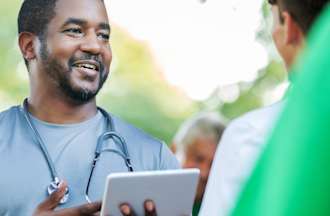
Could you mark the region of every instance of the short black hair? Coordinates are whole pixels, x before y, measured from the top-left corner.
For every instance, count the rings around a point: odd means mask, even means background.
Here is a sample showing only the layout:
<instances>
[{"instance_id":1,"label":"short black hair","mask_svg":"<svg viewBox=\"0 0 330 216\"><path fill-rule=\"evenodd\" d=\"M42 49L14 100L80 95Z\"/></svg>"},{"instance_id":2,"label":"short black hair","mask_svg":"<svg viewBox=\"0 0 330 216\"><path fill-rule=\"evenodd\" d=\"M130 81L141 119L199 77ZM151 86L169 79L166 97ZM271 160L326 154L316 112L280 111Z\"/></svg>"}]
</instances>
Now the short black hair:
<instances>
[{"instance_id":1,"label":"short black hair","mask_svg":"<svg viewBox=\"0 0 330 216\"><path fill-rule=\"evenodd\" d=\"M18 33L24 32L28 32L33 33L38 36L43 36L46 31L48 25L50 21L54 18L56 14L55 9L57 1L58 0L24 0L24 1L20 9L18 16Z\"/></svg>"},{"instance_id":2,"label":"short black hair","mask_svg":"<svg viewBox=\"0 0 330 216\"><path fill-rule=\"evenodd\" d=\"M321 13L322 12L324 7L330 2L330 0L268 0L269 4L278 6L280 11L287 11L293 18L305 34L308 33L311 28L312 25L317 18Z\"/></svg>"},{"instance_id":3,"label":"short black hair","mask_svg":"<svg viewBox=\"0 0 330 216\"><path fill-rule=\"evenodd\" d=\"M57 0L24 0L19 12L18 17L18 33L25 32L29 32L34 34L39 37L43 37L47 31L47 27L49 23L54 17L56 15L55 10Z\"/></svg>"},{"instance_id":4,"label":"short black hair","mask_svg":"<svg viewBox=\"0 0 330 216\"><path fill-rule=\"evenodd\" d=\"M268 3L272 5L275 5L277 1L275 0L268 0Z\"/></svg>"}]
</instances>

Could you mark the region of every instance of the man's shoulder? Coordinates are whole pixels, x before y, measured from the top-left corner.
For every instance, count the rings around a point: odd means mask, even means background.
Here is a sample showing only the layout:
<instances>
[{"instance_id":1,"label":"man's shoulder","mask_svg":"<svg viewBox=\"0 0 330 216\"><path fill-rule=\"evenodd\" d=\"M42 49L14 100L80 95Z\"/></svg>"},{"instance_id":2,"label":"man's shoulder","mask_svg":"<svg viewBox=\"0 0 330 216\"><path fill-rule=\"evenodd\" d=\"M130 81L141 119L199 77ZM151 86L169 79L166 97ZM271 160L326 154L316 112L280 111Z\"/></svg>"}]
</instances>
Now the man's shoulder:
<instances>
[{"instance_id":1,"label":"man's shoulder","mask_svg":"<svg viewBox=\"0 0 330 216\"><path fill-rule=\"evenodd\" d=\"M233 148L233 145L237 145L239 148L244 145L256 145L263 144L265 139L273 127L276 120L278 116L282 109L284 102L280 102L275 104L265 107L251 111L238 118L233 120L228 126L225 131L221 140L221 144L224 146L228 146L228 148Z\"/></svg>"},{"instance_id":2,"label":"man's shoulder","mask_svg":"<svg viewBox=\"0 0 330 216\"><path fill-rule=\"evenodd\" d=\"M259 130L268 130L273 125L282 109L284 102L282 101L277 103L276 103L269 106L263 107L249 112L236 119L235 119L230 123L230 127L248 127L252 129Z\"/></svg>"},{"instance_id":3,"label":"man's shoulder","mask_svg":"<svg viewBox=\"0 0 330 216\"><path fill-rule=\"evenodd\" d=\"M232 121L226 129L223 135L213 163L211 172L206 192L201 211L201 215L208 215L212 212L218 212L225 216L234 204L242 184L244 183L250 174L259 155L266 143L265 140L278 115L281 111L283 106L283 101L269 106L265 107L249 112L238 118ZM217 199L217 203L213 201Z\"/></svg>"},{"instance_id":4,"label":"man's shoulder","mask_svg":"<svg viewBox=\"0 0 330 216\"><path fill-rule=\"evenodd\" d=\"M179 164L176 158L171 152L164 142L152 136L122 119L111 114L114 121L115 131L119 134L125 139L128 149L131 153L132 161L135 159L134 163L144 169L141 170L147 170L170 169L175 169L179 168Z\"/></svg>"},{"instance_id":5,"label":"man's shoulder","mask_svg":"<svg viewBox=\"0 0 330 216\"><path fill-rule=\"evenodd\" d=\"M111 115L112 119L113 118L115 126L115 130L119 133L123 135L126 139L138 141L138 143L142 143L144 144L151 145L150 144L154 146L156 145L158 146L163 144L164 143L160 140L147 133L140 128L138 128L125 120L112 114Z\"/></svg>"},{"instance_id":6,"label":"man's shoulder","mask_svg":"<svg viewBox=\"0 0 330 216\"><path fill-rule=\"evenodd\" d=\"M13 118L16 118L17 112L17 111L19 108L19 106L13 106L5 110L0 112L0 122L1 126L3 124L8 124L8 120L13 120Z\"/></svg>"}]
</instances>

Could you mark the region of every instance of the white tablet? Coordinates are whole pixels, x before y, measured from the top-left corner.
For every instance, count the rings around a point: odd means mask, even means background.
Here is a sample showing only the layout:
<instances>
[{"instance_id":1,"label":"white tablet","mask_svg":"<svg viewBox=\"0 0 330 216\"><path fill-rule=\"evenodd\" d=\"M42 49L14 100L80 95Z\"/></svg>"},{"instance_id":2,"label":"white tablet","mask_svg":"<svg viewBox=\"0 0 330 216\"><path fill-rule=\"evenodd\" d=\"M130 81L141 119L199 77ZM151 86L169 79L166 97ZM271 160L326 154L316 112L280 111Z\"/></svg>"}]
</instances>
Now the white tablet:
<instances>
[{"instance_id":1,"label":"white tablet","mask_svg":"<svg viewBox=\"0 0 330 216\"><path fill-rule=\"evenodd\" d=\"M180 169L178 170L154 171L150 171L126 173L116 173L108 175L102 205L101 216L116 216L121 215L119 208L120 204L125 203L129 203L132 207L138 216L144 216L144 209L143 205L145 200L150 199L154 201L157 209L157 216L174 216L191 215L196 189L199 177L199 169Z\"/></svg>"}]
</instances>

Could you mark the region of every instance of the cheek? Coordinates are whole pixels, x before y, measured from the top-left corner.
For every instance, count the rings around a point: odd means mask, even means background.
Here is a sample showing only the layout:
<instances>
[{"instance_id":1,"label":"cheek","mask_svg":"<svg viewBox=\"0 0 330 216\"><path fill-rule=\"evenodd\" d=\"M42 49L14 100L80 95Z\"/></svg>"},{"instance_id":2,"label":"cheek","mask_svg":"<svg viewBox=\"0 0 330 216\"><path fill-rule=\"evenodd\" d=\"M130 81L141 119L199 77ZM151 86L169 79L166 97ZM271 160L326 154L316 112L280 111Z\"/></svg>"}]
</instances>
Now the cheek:
<instances>
[{"instance_id":1,"label":"cheek","mask_svg":"<svg viewBox=\"0 0 330 216\"><path fill-rule=\"evenodd\" d=\"M195 162L193 160L187 159L186 159L183 164L182 167L185 168L195 168L197 166Z\"/></svg>"},{"instance_id":2,"label":"cheek","mask_svg":"<svg viewBox=\"0 0 330 216\"><path fill-rule=\"evenodd\" d=\"M275 27L273 30L272 35L274 43L279 52L281 53L283 49L284 44L283 31L281 28Z\"/></svg>"},{"instance_id":3,"label":"cheek","mask_svg":"<svg viewBox=\"0 0 330 216\"><path fill-rule=\"evenodd\" d=\"M279 36L279 29L277 27L273 27L272 32L272 37L274 41L275 42L276 42Z\"/></svg>"},{"instance_id":4,"label":"cheek","mask_svg":"<svg viewBox=\"0 0 330 216\"><path fill-rule=\"evenodd\" d=\"M103 54L104 52L103 56L104 54L104 60L107 67L109 67L112 61L112 50L110 46L106 48L105 47Z\"/></svg>"},{"instance_id":5,"label":"cheek","mask_svg":"<svg viewBox=\"0 0 330 216\"><path fill-rule=\"evenodd\" d=\"M47 42L47 46L50 53L54 53L53 54L58 56L59 57L65 57L69 55L72 55L73 51L78 47L75 44L56 34L55 36L49 38Z\"/></svg>"}]
</instances>

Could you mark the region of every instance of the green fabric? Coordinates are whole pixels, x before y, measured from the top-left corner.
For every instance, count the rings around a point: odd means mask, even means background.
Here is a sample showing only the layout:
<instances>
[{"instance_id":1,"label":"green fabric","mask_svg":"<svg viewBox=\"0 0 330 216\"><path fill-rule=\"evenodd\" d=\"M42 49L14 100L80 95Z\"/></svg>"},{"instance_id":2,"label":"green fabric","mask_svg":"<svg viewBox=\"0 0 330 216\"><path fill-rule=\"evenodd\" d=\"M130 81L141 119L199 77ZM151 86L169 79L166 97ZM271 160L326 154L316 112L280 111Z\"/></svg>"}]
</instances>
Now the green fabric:
<instances>
[{"instance_id":1,"label":"green fabric","mask_svg":"<svg viewBox=\"0 0 330 216\"><path fill-rule=\"evenodd\" d=\"M270 139L250 179L243 190L238 203L232 214L236 216L284 216L315 216L330 215L330 8L329 6L316 24L308 38L307 47L299 62L294 69L294 87L290 93L286 106Z\"/></svg>"},{"instance_id":2,"label":"green fabric","mask_svg":"<svg viewBox=\"0 0 330 216\"><path fill-rule=\"evenodd\" d=\"M199 210L200 212L201 202L195 202L193 206L192 216L198 216Z\"/></svg>"}]
</instances>

